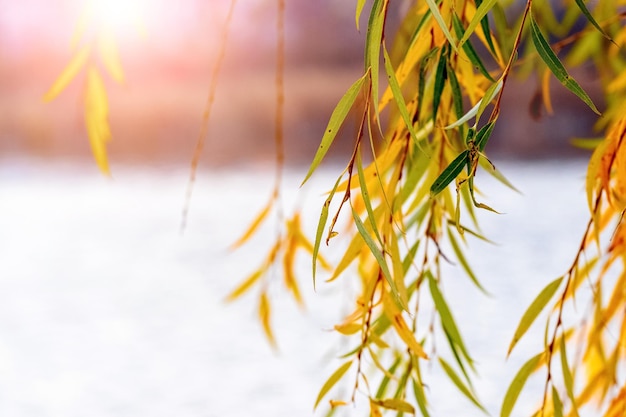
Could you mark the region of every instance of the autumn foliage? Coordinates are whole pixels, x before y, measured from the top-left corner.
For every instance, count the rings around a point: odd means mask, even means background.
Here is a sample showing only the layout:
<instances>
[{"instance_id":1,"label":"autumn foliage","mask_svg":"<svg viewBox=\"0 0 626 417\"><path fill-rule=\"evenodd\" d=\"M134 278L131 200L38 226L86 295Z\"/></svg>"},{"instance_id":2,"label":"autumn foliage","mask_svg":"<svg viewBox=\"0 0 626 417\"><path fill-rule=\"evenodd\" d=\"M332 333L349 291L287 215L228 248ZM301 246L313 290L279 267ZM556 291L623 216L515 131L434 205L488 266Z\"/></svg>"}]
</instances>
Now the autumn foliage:
<instances>
[{"instance_id":1,"label":"autumn foliage","mask_svg":"<svg viewBox=\"0 0 626 417\"><path fill-rule=\"evenodd\" d=\"M360 296L350 301L353 311L334 327L340 337L348 339L353 350L342 352L342 363L319 390L314 406L330 405L331 411L365 397L372 416L414 414L429 415L429 399L422 368L431 362L439 366L459 393L480 409L484 409L473 388L477 367L453 316L460 313L446 300L442 264L453 263L476 285L478 298L484 290L463 250L475 239L482 239L476 210L498 211L478 199L476 173L481 170L514 188L486 155L489 140L500 115L501 98L511 76L537 75L540 106L552 113L551 86L558 83L597 114L597 138L579 139L577 145L593 149L585 179L590 218L577 251L561 277L545 277L547 284L522 315L506 354L513 355L517 343L540 317L546 317L543 349L527 360L513 379L502 402L500 416L512 416L518 396L532 373L545 378L545 387L536 416L579 416L586 412L607 417L626 416L626 187L626 73L624 4L618 0L598 0L591 9L583 0L556 2L528 0L520 13L509 13L509 3L492 0L440 0L410 1L394 37L387 37L387 14L400 3L387 0L356 0L354 24L366 34L363 74L350 86L333 111L304 182L314 175L350 112L358 112L360 121L351 156L321 206L316 236L307 236L301 229L300 214L286 215L280 210L281 129L283 56L277 56L276 106L277 181L270 199L235 246L245 244L273 214L284 224L262 263L227 296L231 301L252 290L258 294L258 316L270 343L277 343L271 320L271 298L267 289L278 282L270 270L280 268L286 293L301 303L302 280L310 280L311 276L296 276L293 259L301 251L312 259L312 277L318 287L319 266L328 271L326 280L353 280L359 284ZM94 55L115 79L123 77L114 47L104 33L76 50L76 55L45 98L53 99L83 67L88 73L85 95L85 122L95 157L104 173L108 171L104 144L109 139L106 96ZM572 74L581 65L591 66L603 92L603 102L594 102ZM322 257L326 245L333 246L338 239L345 241L345 251L336 265L331 265ZM570 322L564 311L581 298L590 300L583 320ZM349 387L349 396L333 398L333 386ZM277 1L278 27L283 27L285 2ZM442 347L434 343L435 335L446 341L450 355L441 354ZM204 123L208 123L212 97L210 92ZM192 162L193 180L201 145ZM361 17L368 13L367 28L360 28ZM279 30L278 45L283 45L284 32ZM434 310L422 308L425 298ZM219 62L212 76L219 77Z\"/></svg>"}]
</instances>

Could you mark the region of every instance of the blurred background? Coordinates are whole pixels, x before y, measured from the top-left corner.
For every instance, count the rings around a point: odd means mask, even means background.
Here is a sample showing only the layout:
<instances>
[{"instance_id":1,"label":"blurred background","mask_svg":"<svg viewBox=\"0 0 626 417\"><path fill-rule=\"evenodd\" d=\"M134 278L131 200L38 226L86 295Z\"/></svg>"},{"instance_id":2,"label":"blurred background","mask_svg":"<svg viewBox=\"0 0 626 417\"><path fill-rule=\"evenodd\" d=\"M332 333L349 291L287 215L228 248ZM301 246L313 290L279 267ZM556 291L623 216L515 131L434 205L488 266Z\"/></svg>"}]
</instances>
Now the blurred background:
<instances>
[{"instance_id":1,"label":"blurred background","mask_svg":"<svg viewBox=\"0 0 626 417\"><path fill-rule=\"evenodd\" d=\"M110 117L113 139L109 147L112 163L126 161L188 163L197 138L230 2L189 0L175 2L137 0L127 3L107 2L107 18L115 27L126 78L123 86L107 80L111 112ZM81 95L83 84L82 74L52 103L46 104L40 99L72 58L70 42L81 9L79 0L25 0L19 2L0 0L0 151L2 155L34 155L49 158L88 158L90 153L83 122ZM353 2L332 0L290 0L286 9L286 145L288 160L296 164L309 162L332 109L347 87L361 74L362 52L367 14L363 14L361 33L355 31ZM273 159L273 146L276 52L276 4L269 0L245 0L236 4L215 102L204 160L219 165L241 161L250 162ZM531 79L507 87L503 116L488 149L490 153L519 158L583 155L570 146L563 146L573 136L591 136L594 117L575 97L560 86L554 86L556 114L536 120L530 117L529 106L538 84ZM334 145L338 152L351 148L353 128L347 125L345 136ZM400 6L390 12L388 34L397 26ZM141 19L142 29L138 30L136 17ZM590 74L580 74L584 81Z\"/></svg>"},{"instance_id":2,"label":"blurred background","mask_svg":"<svg viewBox=\"0 0 626 417\"><path fill-rule=\"evenodd\" d=\"M269 197L273 180L275 71L276 1L240 0L236 4L210 125L185 234L179 232L190 163L200 127L229 4L227 0L100 1L102 13L115 26L126 80L122 86L106 78L112 135L108 148L113 178L102 177L93 160L83 121L82 73L50 104L41 99L73 56L69 43L82 6L78 0L0 0L0 415L18 417L149 416L234 417L311 415L315 396L346 348L329 329L350 311L345 302L355 290L349 279L311 290L309 258L297 260L308 311L300 315L290 300L276 296L273 316L281 352L272 352L256 322L256 293L233 306L223 303L226 294L258 266L272 241L277 224L270 222L256 239L236 253L227 249ZM533 79L507 86L503 113L487 149L495 163L524 194L516 194L480 174L480 184L488 204L507 215L482 214L485 234L500 245L473 242L468 254L491 298L483 297L451 267L446 294L481 373L475 388L491 413L496 414L507 385L523 361L537 350L542 334L532 334L506 362L505 350L520 315L546 282L561 274L576 249L587 216L583 190L586 155L567 145L570 136L589 136L595 118L573 95L554 85L557 114L534 120L527 109L537 85ZM326 165L303 190L298 187L334 106L361 71L364 31L354 30L354 0L286 0L286 135L285 208L302 207L307 231L313 236L324 194L342 168L353 141L349 122L333 148L334 163ZM460 396L436 367L426 369L434 416L483 415ZM541 396L543 380L537 379L519 401L529 413ZM364 415L360 406L346 408L346 415ZM332 260L336 248L323 248ZM391 14L390 32L399 18ZM593 86L592 75L580 73ZM345 399L345 389L333 395Z\"/></svg>"}]
</instances>

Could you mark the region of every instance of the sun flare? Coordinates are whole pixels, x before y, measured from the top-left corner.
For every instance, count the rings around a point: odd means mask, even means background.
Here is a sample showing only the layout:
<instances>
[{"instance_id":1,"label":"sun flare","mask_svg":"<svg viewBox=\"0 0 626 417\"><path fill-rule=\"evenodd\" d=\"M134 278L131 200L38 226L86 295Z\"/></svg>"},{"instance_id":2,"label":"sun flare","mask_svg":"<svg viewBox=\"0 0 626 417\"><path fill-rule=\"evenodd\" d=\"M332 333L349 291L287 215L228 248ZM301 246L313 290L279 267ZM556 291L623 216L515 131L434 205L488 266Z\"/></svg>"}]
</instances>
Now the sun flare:
<instances>
[{"instance_id":1,"label":"sun flare","mask_svg":"<svg viewBox=\"0 0 626 417\"><path fill-rule=\"evenodd\" d=\"M146 0L88 0L87 5L88 15L97 28L110 31L117 36L124 36L143 31L144 20L149 10L149 2Z\"/></svg>"}]
</instances>

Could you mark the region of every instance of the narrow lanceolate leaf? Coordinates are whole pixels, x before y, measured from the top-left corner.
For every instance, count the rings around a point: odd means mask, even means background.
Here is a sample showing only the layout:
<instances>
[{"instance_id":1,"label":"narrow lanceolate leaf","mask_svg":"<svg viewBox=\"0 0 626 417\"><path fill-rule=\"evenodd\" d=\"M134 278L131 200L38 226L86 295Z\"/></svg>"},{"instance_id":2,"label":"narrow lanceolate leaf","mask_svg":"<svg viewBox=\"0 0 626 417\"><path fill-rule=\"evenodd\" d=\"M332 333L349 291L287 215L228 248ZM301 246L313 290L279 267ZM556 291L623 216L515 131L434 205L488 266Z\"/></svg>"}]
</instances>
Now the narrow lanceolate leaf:
<instances>
[{"instance_id":1,"label":"narrow lanceolate leaf","mask_svg":"<svg viewBox=\"0 0 626 417\"><path fill-rule=\"evenodd\" d=\"M355 20L357 31L361 29L359 27L360 25L360 17L363 9L366 2L366 0L358 0L356 8L355 19Z\"/></svg>"},{"instance_id":2,"label":"narrow lanceolate leaf","mask_svg":"<svg viewBox=\"0 0 626 417\"><path fill-rule=\"evenodd\" d=\"M445 52L449 49L443 48L441 52L437 67L436 69L434 85L433 108L433 115L432 119L436 124L437 120L437 115L438 109L445 84L447 77L447 66L448 54Z\"/></svg>"},{"instance_id":3,"label":"narrow lanceolate leaf","mask_svg":"<svg viewBox=\"0 0 626 417\"><path fill-rule=\"evenodd\" d=\"M561 83L569 90L576 95L596 113L599 115L600 113L586 92L582 88L568 73L564 66L550 46L531 14L530 24L531 26L531 35L533 43L542 60L544 61L550 70Z\"/></svg>"},{"instance_id":4,"label":"narrow lanceolate leaf","mask_svg":"<svg viewBox=\"0 0 626 417\"><path fill-rule=\"evenodd\" d=\"M450 240L451 245L456 256L463 269L470 278L476 287L482 291L483 293L488 294L485 288L481 285L472 269L469 264L452 232L451 229L448 229L448 236Z\"/></svg>"},{"instance_id":5,"label":"narrow lanceolate leaf","mask_svg":"<svg viewBox=\"0 0 626 417\"><path fill-rule=\"evenodd\" d=\"M83 46L74 56L58 78L57 79L52 86L46 93L43 98L44 101L48 102L54 99L60 92L64 90L71 81L85 65L89 56L90 50L89 46Z\"/></svg>"},{"instance_id":6,"label":"narrow lanceolate leaf","mask_svg":"<svg viewBox=\"0 0 626 417\"><path fill-rule=\"evenodd\" d=\"M243 281L240 285L231 292L226 298L227 301L233 301L238 298L246 292L262 277L265 272L263 268L260 268Z\"/></svg>"},{"instance_id":7,"label":"narrow lanceolate leaf","mask_svg":"<svg viewBox=\"0 0 626 417\"><path fill-rule=\"evenodd\" d=\"M270 199L268 202L257 215L255 219L251 222L248 228L242 235L239 239L232 244L231 248L235 249L235 248L239 247L249 240L252 235L256 232L259 227L267 217L273 205L273 199Z\"/></svg>"},{"instance_id":8,"label":"narrow lanceolate leaf","mask_svg":"<svg viewBox=\"0 0 626 417\"><path fill-rule=\"evenodd\" d=\"M439 289L436 281L431 273L427 272L426 274L428 278L430 292L437 311L441 319L443 328L452 340L461 350L463 354L468 361L472 361L466 348L451 312L442 294Z\"/></svg>"},{"instance_id":9,"label":"narrow lanceolate leaf","mask_svg":"<svg viewBox=\"0 0 626 417\"><path fill-rule=\"evenodd\" d=\"M103 81L97 70L91 66L87 73L87 83L85 95L85 123L94 158L101 172L108 175L110 173L109 168L106 150L106 143L110 140L111 134L108 119L108 101Z\"/></svg>"},{"instance_id":10,"label":"narrow lanceolate leaf","mask_svg":"<svg viewBox=\"0 0 626 417\"><path fill-rule=\"evenodd\" d=\"M372 402L378 405L383 408L414 414L415 410L413 406L407 402L398 398L392 398L390 399L385 399L381 400L377 399L371 399Z\"/></svg>"},{"instance_id":11,"label":"narrow lanceolate leaf","mask_svg":"<svg viewBox=\"0 0 626 417\"><path fill-rule=\"evenodd\" d=\"M505 395L501 409L500 417L509 417L517 400L517 399L527 380L543 359L544 353L540 353L529 360L521 367L511 383Z\"/></svg>"},{"instance_id":12,"label":"narrow lanceolate leaf","mask_svg":"<svg viewBox=\"0 0 626 417\"><path fill-rule=\"evenodd\" d=\"M357 212L352 207L353 218L359 234L362 238L379 265L385 278L389 284L394 297L402 307L404 309L408 308L403 302L398 292L398 290L388 267L382 251L376 244L366 229Z\"/></svg>"},{"instance_id":13,"label":"narrow lanceolate leaf","mask_svg":"<svg viewBox=\"0 0 626 417\"><path fill-rule=\"evenodd\" d=\"M468 163L469 150L464 150L450 163L432 184L430 191L431 196L435 196L445 189L461 172Z\"/></svg>"},{"instance_id":14,"label":"narrow lanceolate leaf","mask_svg":"<svg viewBox=\"0 0 626 417\"><path fill-rule=\"evenodd\" d=\"M328 197L325 201L322 209L318 223L315 240L313 248L312 257L312 270L313 284L314 290L316 285L316 276L317 262L319 254L319 250L323 234L326 226L329 213L330 205L337 189L343 177L339 176L333 188Z\"/></svg>"},{"instance_id":15,"label":"narrow lanceolate leaf","mask_svg":"<svg viewBox=\"0 0 626 417\"><path fill-rule=\"evenodd\" d=\"M484 412L488 414L487 410L484 407L478 400L475 395L472 391L462 380L457 374L452 367L443 358L439 357L440 364L450 379L459 390L464 395L475 405Z\"/></svg>"},{"instance_id":16,"label":"narrow lanceolate leaf","mask_svg":"<svg viewBox=\"0 0 626 417\"><path fill-rule=\"evenodd\" d=\"M398 334L408 347L416 356L424 359L428 359L428 356L423 349L423 348L416 339L415 336L406 323L403 318L401 314L397 313L392 319L392 322Z\"/></svg>"},{"instance_id":17,"label":"narrow lanceolate leaf","mask_svg":"<svg viewBox=\"0 0 626 417\"><path fill-rule=\"evenodd\" d=\"M578 417L579 415L577 410L578 408L576 405L576 399L574 393L573 377L568 364L565 337L561 337L560 342L560 349L561 364L563 379L567 394L571 402L572 406L571 408L574 416Z\"/></svg>"},{"instance_id":18,"label":"narrow lanceolate leaf","mask_svg":"<svg viewBox=\"0 0 626 417\"><path fill-rule=\"evenodd\" d=\"M470 60L474 66L483 75L488 79L493 82L495 81L491 76L487 70L479 56L473 47L470 42L465 42L461 44L463 50ZM453 16L453 26L458 37L463 33L463 28L462 23L458 16L457 17L456 12Z\"/></svg>"},{"instance_id":19,"label":"narrow lanceolate leaf","mask_svg":"<svg viewBox=\"0 0 626 417\"><path fill-rule=\"evenodd\" d=\"M380 128L379 111L379 78L380 52L383 34L387 4L389 0L375 0L371 11L366 39L365 52L365 64L371 74L371 92L374 109L374 114Z\"/></svg>"},{"instance_id":20,"label":"narrow lanceolate leaf","mask_svg":"<svg viewBox=\"0 0 626 417\"><path fill-rule=\"evenodd\" d=\"M575 0L576 4L587 19L606 39L614 43L615 43L611 37L604 31L592 15L586 6L583 0Z\"/></svg>"},{"instance_id":21,"label":"narrow lanceolate leaf","mask_svg":"<svg viewBox=\"0 0 626 417\"><path fill-rule=\"evenodd\" d=\"M492 133L495 126L495 121L491 121L480 129L476 135L475 142L480 152L484 151L486 145Z\"/></svg>"},{"instance_id":22,"label":"narrow lanceolate leaf","mask_svg":"<svg viewBox=\"0 0 626 417\"><path fill-rule=\"evenodd\" d=\"M492 36L488 17L486 16L481 19L481 26L489 47L494 56L498 55L492 39ZM482 0L474 0L479 9L483 2Z\"/></svg>"},{"instance_id":23,"label":"narrow lanceolate leaf","mask_svg":"<svg viewBox=\"0 0 626 417\"><path fill-rule=\"evenodd\" d=\"M365 205L369 224L373 231L380 245L382 246L382 239L379 233L375 215L373 210L369 193L366 182L365 174L363 168L362 163L362 159L359 151L356 158L357 174L361 191L361 196Z\"/></svg>"},{"instance_id":24,"label":"narrow lanceolate leaf","mask_svg":"<svg viewBox=\"0 0 626 417\"><path fill-rule=\"evenodd\" d=\"M328 379L324 384L321 389L314 405L314 410L318 406L320 402L324 397L341 378L348 370L352 364L352 361L348 361L339 367Z\"/></svg>"},{"instance_id":25,"label":"narrow lanceolate leaf","mask_svg":"<svg viewBox=\"0 0 626 417\"><path fill-rule=\"evenodd\" d=\"M453 101L453 105L457 119L463 117L463 97L460 85L457 77L449 62L447 64L447 71L449 82L451 88Z\"/></svg>"},{"instance_id":26,"label":"narrow lanceolate leaf","mask_svg":"<svg viewBox=\"0 0 626 417\"><path fill-rule=\"evenodd\" d=\"M552 396L554 412L554 417L563 417L563 405L559 395L558 392L554 386L552 388Z\"/></svg>"},{"instance_id":27,"label":"narrow lanceolate leaf","mask_svg":"<svg viewBox=\"0 0 626 417\"><path fill-rule=\"evenodd\" d=\"M413 379L413 389L416 400L421 413L423 417L430 417L428 412L426 396L421 381Z\"/></svg>"},{"instance_id":28,"label":"narrow lanceolate leaf","mask_svg":"<svg viewBox=\"0 0 626 417\"><path fill-rule=\"evenodd\" d=\"M461 118L451 124L444 127L445 130L453 129L465 123L475 116L483 111L490 102L494 99L501 89L503 85L502 79L487 90L485 96L471 109Z\"/></svg>"},{"instance_id":29,"label":"narrow lanceolate leaf","mask_svg":"<svg viewBox=\"0 0 626 417\"><path fill-rule=\"evenodd\" d=\"M369 73L366 73L351 86L338 103L331 115L320 144L308 172L303 181L302 185L307 181L318 166L328 151L348 113L356 100L363 84L366 78L369 77Z\"/></svg>"},{"instance_id":30,"label":"narrow lanceolate leaf","mask_svg":"<svg viewBox=\"0 0 626 417\"><path fill-rule=\"evenodd\" d=\"M383 43L383 48L385 69L387 74L390 88L401 116L411 136L419 149L423 151L421 145L416 132L410 115L394 70L387 50Z\"/></svg>"},{"instance_id":31,"label":"narrow lanceolate leaf","mask_svg":"<svg viewBox=\"0 0 626 417\"><path fill-rule=\"evenodd\" d=\"M477 26L491 9L496 4L497 0L486 0L481 2L477 9L464 34L459 42L459 46L461 46L467 42L469 38L474 32ZM488 38L491 36L487 33L484 34Z\"/></svg>"},{"instance_id":32,"label":"narrow lanceolate leaf","mask_svg":"<svg viewBox=\"0 0 626 417\"><path fill-rule=\"evenodd\" d=\"M560 277L548 284L539 294L531 304L523 315L511 341L507 354L509 355L516 344L525 333L553 296L559 287L564 277Z\"/></svg>"},{"instance_id":33,"label":"narrow lanceolate leaf","mask_svg":"<svg viewBox=\"0 0 626 417\"><path fill-rule=\"evenodd\" d=\"M450 32L446 23L443 18L435 1L433 0L425 0L429 8L441 30L444 35L447 39L450 45L451 45L455 52L458 52L456 44Z\"/></svg>"},{"instance_id":34,"label":"narrow lanceolate leaf","mask_svg":"<svg viewBox=\"0 0 626 417\"><path fill-rule=\"evenodd\" d=\"M273 347L276 347L276 343L271 326L271 307L266 293L262 293L260 297L259 304L259 318L261 322L264 332L268 340Z\"/></svg>"}]
</instances>

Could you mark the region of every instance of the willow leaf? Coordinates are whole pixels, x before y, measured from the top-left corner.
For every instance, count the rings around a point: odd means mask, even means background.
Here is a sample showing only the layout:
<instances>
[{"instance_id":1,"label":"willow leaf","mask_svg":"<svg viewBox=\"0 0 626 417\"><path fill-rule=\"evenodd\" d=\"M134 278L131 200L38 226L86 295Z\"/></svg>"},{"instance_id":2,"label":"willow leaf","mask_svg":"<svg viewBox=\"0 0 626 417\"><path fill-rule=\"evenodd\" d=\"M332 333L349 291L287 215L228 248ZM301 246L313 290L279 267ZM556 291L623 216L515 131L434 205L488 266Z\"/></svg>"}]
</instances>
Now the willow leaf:
<instances>
[{"instance_id":1,"label":"willow leaf","mask_svg":"<svg viewBox=\"0 0 626 417\"><path fill-rule=\"evenodd\" d=\"M565 341L565 337L560 337L560 351L561 365L563 377L564 384L566 388L567 393L572 405L572 412L574 416L578 417L579 415L577 409L576 402L576 398L574 394L574 390L573 377L570 370L567 358L566 345Z\"/></svg>"},{"instance_id":2,"label":"willow leaf","mask_svg":"<svg viewBox=\"0 0 626 417\"><path fill-rule=\"evenodd\" d=\"M391 61L386 48L384 44L383 45L384 63L386 72L388 77L389 85L400 114L412 138L420 150L424 151L422 148L416 132L410 115L394 70L392 66Z\"/></svg>"},{"instance_id":3,"label":"willow leaf","mask_svg":"<svg viewBox=\"0 0 626 417\"><path fill-rule=\"evenodd\" d=\"M324 397L341 378L348 370L352 366L352 361L348 361L339 367L328 379L324 384L321 389L314 405L314 410L318 406L320 402Z\"/></svg>"},{"instance_id":4,"label":"willow leaf","mask_svg":"<svg viewBox=\"0 0 626 417\"><path fill-rule=\"evenodd\" d=\"M499 80L496 84L492 85L486 92L485 96L471 109L461 118L451 124L444 127L445 130L453 129L465 123L478 114L480 109L480 114L489 103L493 100L500 91L503 85L502 80Z\"/></svg>"},{"instance_id":5,"label":"willow leaf","mask_svg":"<svg viewBox=\"0 0 626 417\"><path fill-rule=\"evenodd\" d=\"M495 48L492 37L489 21L488 17L485 15L481 20L481 26L487 42L490 49L494 56L498 55ZM483 1L481 0L474 0L478 8L482 5Z\"/></svg>"},{"instance_id":6,"label":"willow leaf","mask_svg":"<svg viewBox=\"0 0 626 417\"><path fill-rule=\"evenodd\" d=\"M339 176L334 186L329 195L325 201L320 215L316 232L316 236L313 248L312 259L312 270L313 284L314 290L316 285L316 273L317 261L322 238L327 222L329 211L330 205L337 189L343 177Z\"/></svg>"},{"instance_id":7,"label":"willow leaf","mask_svg":"<svg viewBox=\"0 0 626 417\"><path fill-rule=\"evenodd\" d=\"M479 289L488 296L488 293L485 288L481 285L472 269L471 268L459 245L452 232L451 229L448 229L448 236L450 240L451 245L456 256L463 269L470 278L474 284Z\"/></svg>"},{"instance_id":8,"label":"willow leaf","mask_svg":"<svg viewBox=\"0 0 626 417\"><path fill-rule=\"evenodd\" d=\"M422 383L418 380L413 379L413 391L419 408L422 416L426 417L430 417L428 412L426 398L424 390Z\"/></svg>"},{"instance_id":9,"label":"willow leaf","mask_svg":"<svg viewBox=\"0 0 626 417\"><path fill-rule=\"evenodd\" d=\"M473 47L470 42L465 42L461 44L463 50L470 60L473 65L479 70L479 72L492 82L495 82L487 70L479 56ZM463 33L463 28L462 23L458 16L457 17L456 12L453 16L453 26L458 37Z\"/></svg>"},{"instance_id":10,"label":"willow leaf","mask_svg":"<svg viewBox=\"0 0 626 417\"><path fill-rule=\"evenodd\" d=\"M371 202L366 182L364 171L362 165L362 160L360 152L357 152L356 165L357 163L357 174L361 191L361 195L365 206L368 218L369 223L380 245L382 246L382 239L379 233L373 208Z\"/></svg>"},{"instance_id":11,"label":"willow leaf","mask_svg":"<svg viewBox=\"0 0 626 417\"><path fill-rule=\"evenodd\" d=\"M363 9L366 2L366 0L358 0L356 8L355 19L355 20L357 31L361 29L359 27L360 25L360 17Z\"/></svg>"},{"instance_id":12,"label":"willow leaf","mask_svg":"<svg viewBox=\"0 0 626 417\"><path fill-rule=\"evenodd\" d=\"M525 333L553 296L559 287L564 277L559 277L547 285L538 295L528 308L522 317L515 332L507 353L509 355L516 344Z\"/></svg>"},{"instance_id":13,"label":"willow leaf","mask_svg":"<svg viewBox=\"0 0 626 417\"><path fill-rule=\"evenodd\" d=\"M475 142L478 148L482 153L492 133L495 126L496 121L491 121L479 130L476 135Z\"/></svg>"},{"instance_id":14,"label":"willow leaf","mask_svg":"<svg viewBox=\"0 0 626 417\"><path fill-rule=\"evenodd\" d=\"M375 0L371 11L366 39L365 52L366 50L365 63L367 69L368 67L371 74L371 92L373 99L375 117L380 127L379 112L379 78L380 52L384 28L386 9L388 0Z\"/></svg>"},{"instance_id":15,"label":"willow leaf","mask_svg":"<svg viewBox=\"0 0 626 417\"><path fill-rule=\"evenodd\" d=\"M486 0L479 5L473 17L459 42L459 46L463 45L467 42L469 38L475 31L476 27L493 7L496 4L497 0ZM487 37L491 36L487 33L485 33L486 38Z\"/></svg>"},{"instance_id":16,"label":"willow leaf","mask_svg":"<svg viewBox=\"0 0 626 417\"><path fill-rule=\"evenodd\" d=\"M456 75L449 62L447 64L447 72L452 94L453 101L453 105L457 119L463 117L463 98L461 88Z\"/></svg>"},{"instance_id":17,"label":"willow leaf","mask_svg":"<svg viewBox=\"0 0 626 417\"><path fill-rule=\"evenodd\" d=\"M463 395L464 395L475 405L484 412L488 414L487 410L484 407L478 400L475 395L469 387L467 387L451 366L446 362L443 358L439 357L440 364L450 379Z\"/></svg>"},{"instance_id":18,"label":"willow leaf","mask_svg":"<svg viewBox=\"0 0 626 417\"><path fill-rule=\"evenodd\" d=\"M465 346L460 333L456 325L455 321L447 304L442 294L439 289L436 281L431 273L427 271L426 275L428 276L430 292L437 311L441 319L444 330L454 342L461 350L464 356L471 362L471 359Z\"/></svg>"},{"instance_id":19,"label":"willow leaf","mask_svg":"<svg viewBox=\"0 0 626 417\"><path fill-rule=\"evenodd\" d=\"M71 81L86 64L89 56L90 50L89 46L84 46L77 52L49 90L46 93L43 98L44 101L48 102L57 97L60 92L64 90Z\"/></svg>"},{"instance_id":20,"label":"willow leaf","mask_svg":"<svg viewBox=\"0 0 626 417\"><path fill-rule=\"evenodd\" d=\"M448 48L443 48L441 52L436 71L435 75L433 99L432 109L433 113L432 119L436 124L438 110L446 80L447 76L447 63L448 57L446 52Z\"/></svg>"},{"instance_id":21,"label":"willow leaf","mask_svg":"<svg viewBox=\"0 0 626 417\"><path fill-rule=\"evenodd\" d=\"M381 407L407 413L414 414L415 410L413 406L407 402L398 398L394 398L390 399L385 399L381 400L375 399L370 400Z\"/></svg>"},{"instance_id":22,"label":"willow leaf","mask_svg":"<svg viewBox=\"0 0 626 417\"><path fill-rule=\"evenodd\" d=\"M554 412L553 416L556 417L563 417L563 405L561 401L558 393L555 387L553 385L552 388L552 396Z\"/></svg>"},{"instance_id":23,"label":"willow leaf","mask_svg":"<svg viewBox=\"0 0 626 417\"><path fill-rule=\"evenodd\" d=\"M441 30L444 35L447 39L450 45L451 45L455 52L458 52L455 42L443 18L435 1L433 0L425 0L429 8Z\"/></svg>"},{"instance_id":24,"label":"willow leaf","mask_svg":"<svg viewBox=\"0 0 626 417\"><path fill-rule=\"evenodd\" d=\"M529 360L522 366L512 381L505 395L501 409L500 417L509 417L518 397L528 378L537 367L542 360L545 353L540 353Z\"/></svg>"},{"instance_id":25,"label":"willow leaf","mask_svg":"<svg viewBox=\"0 0 626 417\"><path fill-rule=\"evenodd\" d=\"M437 178L433 183L431 187L430 192L431 196L435 196L445 189L461 172L468 163L468 158L469 150L464 150L451 162Z\"/></svg>"},{"instance_id":26,"label":"willow leaf","mask_svg":"<svg viewBox=\"0 0 626 417\"><path fill-rule=\"evenodd\" d=\"M385 375L376 393L376 398L381 398L385 394L388 385L391 379L394 375L397 368L401 362L400 358L398 356L390 368L385 373Z\"/></svg>"},{"instance_id":27,"label":"willow leaf","mask_svg":"<svg viewBox=\"0 0 626 417\"><path fill-rule=\"evenodd\" d=\"M358 231L367 246L369 247L370 251L377 261L385 278L389 284L393 295L402 307L404 309L406 309L406 305L402 301L394 281L384 257L383 252L378 247L366 229L357 212L352 207L353 218Z\"/></svg>"},{"instance_id":28,"label":"willow leaf","mask_svg":"<svg viewBox=\"0 0 626 417\"><path fill-rule=\"evenodd\" d=\"M533 16L531 15L530 23L531 27L531 36L534 45L541 58L559 81L569 90L577 96L597 114L600 115L599 111L588 95L576 81L569 74L550 46L546 39L540 30Z\"/></svg>"},{"instance_id":29,"label":"willow leaf","mask_svg":"<svg viewBox=\"0 0 626 417\"><path fill-rule=\"evenodd\" d=\"M605 38L613 43L615 43L613 39L605 32L592 15L586 6L583 0L575 0L575 2L581 11L585 16L590 23L602 34Z\"/></svg>"},{"instance_id":30,"label":"willow leaf","mask_svg":"<svg viewBox=\"0 0 626 417\"><path fill-rule=\"evenodd\" d=\"M318 166L328 151L348 113L352 107L362 87L364 82L370 73L366 73L351 86L341 99L333 111L331 115L320 144L308 172L303 180L302 185L307 181Z\"/></svg>"},{"instance_id":31,"label":"willow leaf","mask_svg":"<svg viewBox=\"0 0 626 417\"><path fill-rule=\"evenodd\" d=\"M522 193L494 166L488 159L481 155L479 155L479 164L482 168L496 179L506 186L515 192Z\"/></svg>"}]
</instances>

